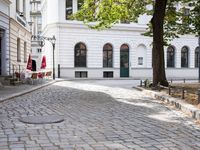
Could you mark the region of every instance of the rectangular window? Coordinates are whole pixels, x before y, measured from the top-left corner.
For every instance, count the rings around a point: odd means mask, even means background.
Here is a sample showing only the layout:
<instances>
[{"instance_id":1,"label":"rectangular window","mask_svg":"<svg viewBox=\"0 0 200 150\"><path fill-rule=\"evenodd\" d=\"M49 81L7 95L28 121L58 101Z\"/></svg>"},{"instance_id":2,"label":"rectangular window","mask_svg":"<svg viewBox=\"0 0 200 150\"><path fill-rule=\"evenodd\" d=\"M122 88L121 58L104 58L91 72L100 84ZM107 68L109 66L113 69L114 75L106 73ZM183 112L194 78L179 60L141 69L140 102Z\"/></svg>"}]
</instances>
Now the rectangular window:
<instances>
[{"instance_id":1,"label":"rectangular window","mask_svg":"<svg viewBox=\"0 0 200 150\"><path fill-rule=\"evenodd\" d=\"M75 71L75 78L87 78L87 71Z\"/></svg>"},{"instance_id":2,"label":"rectangular window","mask_svg":"<svg viewBox=\"0 0 200 150\"><path fill-rule=\"evenodd\" d=\"M24 61L26 64L27 60L27 44L28 43L24 42Z\"/></svg>"},{"instance_id":3,"label":"rectangular window","mask_svg":"<svg viewBox=\"0 0 200 150\"><path fill-rule=\"evenodd\" d=\"M17 38L17 61L20 62L21 62L21 51L20 42L20 38Z\"/></svg>"},{"instance_id":4,"label":"rectangular window","mask_svg":"<svg viewBox=\"0 0 200 150\"><path fill-rule=\"evenodd\" d=\"M183 8L183 14L182 19L182 23L187 24L189 23L189 21L190 9L186 8Z\"/></svg>"},{"instance_id":5,"label":"rectangular window","mask_svg":"<svg viewBox=\"0 0 200 150\"><path fill-rule=\"evenodd\" d=\"M143 57L138 57L138 65L143 65Z\"/></svg>"},{"instance_id":6,"label":"rectangular window","mask_svg":"<svg viewBox=\"0 0 200 150\"><path fill-rule=\"evenodd\" d=\"M112 68L113 66L113 54L112 50L104 50L103 53L103 67L104 67L107 68L105 67Z\"/></svg>"},{"instance_id":7,"label":"rectangular window","mask_svg":"<svg viewBox=\"0 0 200 150\"><path fill-rule=\"evenodd\" d=\"M109 72L103 72L103 77L106 78L113 78L113 72L111 71L107 71Z\"/></svg>"},{"instance_id":8,"label":"rectangular window","mask_svg":"<svg viewBox=\"0 0 200 150\"><path fill-rule=\"evenodd\" d=\"M67 20L71 19L70 18L69 19L70 15L72 15L73 11L73 0L66 0L66 20Z\"/></svg>"},{"instance_id":9,"label":"rectangular window","mask_svg":"<svg viewBox=\"0 0 200 150\"><path fill-rule=\"evenodd\" d=\"M38 53L41 53L43 51L41 49L37 49Z\"/></svg>"},{"instance_id":10,"label":"rectangular window","mask_svg":"<svg viewBox=\"0 0 200 150\"><path fill-rule=\"evenodd\" d=\"M84 0L78 0L78 10L80 10L84 3Z\"/></svg>"}]
</instances>

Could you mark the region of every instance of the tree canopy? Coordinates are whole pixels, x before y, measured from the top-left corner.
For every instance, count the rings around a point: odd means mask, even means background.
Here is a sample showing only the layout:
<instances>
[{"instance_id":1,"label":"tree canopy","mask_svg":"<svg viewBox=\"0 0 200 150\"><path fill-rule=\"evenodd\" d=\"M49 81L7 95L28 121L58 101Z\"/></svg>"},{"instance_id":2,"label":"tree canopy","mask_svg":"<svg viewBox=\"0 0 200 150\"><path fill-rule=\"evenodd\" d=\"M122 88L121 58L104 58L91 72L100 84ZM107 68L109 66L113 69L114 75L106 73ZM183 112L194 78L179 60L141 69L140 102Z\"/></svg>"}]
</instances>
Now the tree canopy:
<instances>
[{"instance_id":1,"label":"tree canopy","mask_svg":"<svg viewBox=\"0 0 200 150\"><path fill-rule=\"evenodd\" d=\"M122 22L133 22L137 23L139 16L145 14L152 16L154 11L155 4L155 0L144 0L146 1L140 0L85 0L83 6L82 4L81 10L76 13L73 17L74 18L82 21L86 24L91 28L100 30L112 27L115 24ZM175 38L179 37L179 35L193 33L200 36L200 0L167 0L166 11L164 23L164 36L165 42L169 41ZM152 36L152 26L150 22L148 25L148 31L143 35ZM92 25L91 22L96 22ZM188 7L190 10L189 12ZM193 25L193 27L190 26Z\"/></svg>"}]
</instances>

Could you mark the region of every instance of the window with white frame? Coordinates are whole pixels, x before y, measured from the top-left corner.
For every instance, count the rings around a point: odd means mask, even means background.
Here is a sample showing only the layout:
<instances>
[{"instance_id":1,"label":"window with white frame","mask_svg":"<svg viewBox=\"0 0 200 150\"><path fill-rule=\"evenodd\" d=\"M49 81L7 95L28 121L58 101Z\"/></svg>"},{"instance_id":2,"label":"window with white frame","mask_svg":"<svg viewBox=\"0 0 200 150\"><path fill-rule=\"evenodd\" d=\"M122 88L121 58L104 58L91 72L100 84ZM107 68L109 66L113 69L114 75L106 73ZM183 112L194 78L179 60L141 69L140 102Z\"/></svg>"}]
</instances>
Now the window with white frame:
<instances>
[{"instance_id":1,"label":"window with white frame","mask_svg":"<svg viewBox=\"0 0 200 150\"><path fill-rule=\"evenodd\" d=\"M196 68L199 67L199 48L198 46L195 50L195 66Z\"/></svg>"},{"instance_id":2,"label":"window with white frame","mask_svg":"<svg viewBox=\"0 0 200 150\"><path fill-rule=\"evenodd\" d=\"M181 67L185 68L189 67L189 48L186 46L184 46L181 50Z\"/></svg>"},{"instance_id":3,"label":"window with white frame","mask_svg":"<svg viewBox=\"0 0 200 150\"><path fill-rule=\"evenodd\" d=\"M69 20L71 15L72 15L73 11L73 0L66 0L66 20Z\"/></svg>"},{"instance_id":4,"label":"window with white frame","mask_svg":"<svg viewBox=\"0 0 200 150\"><path fill-rule=\"evenodd\" d=\"M78 0L78 10L80 10L84 3L84 0Z\"/></svg>"},{"instance_id":5,"label":"window with white frame","mask_svg":"<svg viewBox=\"0 0 200 150\"><path fill-rule=\"evenodd\" d=\"M17 38L17 61L20 62L21 62L21 49L20 42L20 38Z\"/></svg>"},{"instance_id":6,"label":"window with white frame","mask_svg":"<svg viewBox=\"0 0 200 150\"><path fill-rule=\"evenodd\" d=\"M24 42L24 62L27 62L27 42Z\"/></svg>"},{"instance_id":7,"label":"window with white frame","mask_svg":"<svg viewBox=\"0 0 200 150\"><path fill-rule=\"evenodd\" d=\"M143 57L138 57L138 65L143 65Z\"/></svg>"}]
</instances>

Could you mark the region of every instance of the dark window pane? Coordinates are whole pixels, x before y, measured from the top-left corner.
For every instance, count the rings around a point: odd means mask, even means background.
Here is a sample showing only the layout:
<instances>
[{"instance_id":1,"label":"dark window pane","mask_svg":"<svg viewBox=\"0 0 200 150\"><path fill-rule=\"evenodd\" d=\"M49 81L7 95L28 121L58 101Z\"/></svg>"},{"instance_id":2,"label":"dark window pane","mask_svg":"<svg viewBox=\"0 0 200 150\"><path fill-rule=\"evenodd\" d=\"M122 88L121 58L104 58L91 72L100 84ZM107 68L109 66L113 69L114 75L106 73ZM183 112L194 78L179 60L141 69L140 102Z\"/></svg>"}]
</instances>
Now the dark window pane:
<instances>
[{"instance_id":1,"label":"dark window pane","mask_svg":"<svg viewBox=\"0 0 200 150\"><path fill-rule=\"evenodd\" d=\"M138 57L138 65L143 65L143 57Z\"/></svg>"},{"instance_id":2,"label":"dark window pane","mask_svg":"<svg viewBox=\"0 0 200 150\"><path fill-rule=\"evenodd\" d=\"M113 72L111 71L107 72L103 72L103 77L106 78L113 78Z\"/></svg>"},{"instance_id":3,"label":"dark window pane","mask_svg":"<svg viewBox=\"0 0 200 150\"><path fill-rule=\"evenodd\" d=\"M75 74L75 78L87 78L87 71L76 71Z\"/></svg>"},{"instance_id":4,"label":"dark window pane","mask_svg":"<svg viewBox=\"0 0 200 150\"><path fill-rule=\"evenodd\" d=\"M113 67L113 49L111 45L110 44L106 44L105 46L104 44L103 51L103 67Z\"/></svg>"},{"instance_id":5,"label":"dark window pane","mask_svg":"<svg viewBox=\"0 0 200 150\"><path fill-rule=\"evenodd\" d=\"M167 67L175 67L175 50L171 45L169 48L168 46L167 53Z\"/></svg>"},{"instance_id":6,"label":"dark window pane","mask_svg":"<svg viewBox=\"0 0 200 150\"><path fill-rule=\"evenodd\" d=\"M78 9L79 11L84 3L84 0L78 0Z\"/></svg>"},{"instance_id":7,"label":"dark window pane","mask_svg":"<svg viewBox=\"0 0 200 150\"><path fill-rule=\"evenodd\" d=\"M17 61L20 62L21 62L21 53L20 40L21 39L17 38Z\"/></svg>"},{"instance_id":8,"label":"dark window pane","mask_svg":"<svg viewBox=\"0 0 200 150\"><path fill-rule=\"evenodd\" d=\"M66 19L69 20L69 16L73 13L73 4L72 6L73 1L71 0L66 0Z\"/></svg>"},{"instance_id":9,"label":"dark window pane","mask_svg":"<svg viewBox=\"0 0 200 150\"><path fill-rule=\"evenodd\" d=\"M198 46L195 50L195 67L199 67L199 48Z\"/></svg>"},{"instance_id":10,"label":"dark window pane","mask_svg":"<svg viewBox=\"0 0 200 150\"><path fill-rule=\"evenodd\" d=\"M74 54L75 58L75 67L86 67L86 54L87 56L86 46L82 43L78 43L75 47L75 56Z\"/></svg>"},{"instance_id":11,"label":"dark window pane","mask_svg":"<svg viewBox=\"0 0 200 150\"><path fill-rule=\"evenodd\" d=\"M120 49L120 67L123 68L128 68L129 66L129 49L128 45L124 44L123 44Z\"/></svg>"},{"instance_id":12,"label":"dark window pane","mask_svg":"<svg viewBox=\"0 0 200 150\"><path fill-rule=\"evenodd\" d=\"M120 49L122 53L123 52L129 52L129 48L128 45L124 44L123 44Z\"/></svg>"},{"instance_id":13,"label":"dark window pane","mask_svg":"<svg viewBox=\"0 0 200 150\"><path fill-rule=\"evenodd\" d=\"M186 46L182 48L181 53L181 67L188 67L188 57L189 53L188 55L189 51L188 48Z\"/></svg>"}]
</instances>

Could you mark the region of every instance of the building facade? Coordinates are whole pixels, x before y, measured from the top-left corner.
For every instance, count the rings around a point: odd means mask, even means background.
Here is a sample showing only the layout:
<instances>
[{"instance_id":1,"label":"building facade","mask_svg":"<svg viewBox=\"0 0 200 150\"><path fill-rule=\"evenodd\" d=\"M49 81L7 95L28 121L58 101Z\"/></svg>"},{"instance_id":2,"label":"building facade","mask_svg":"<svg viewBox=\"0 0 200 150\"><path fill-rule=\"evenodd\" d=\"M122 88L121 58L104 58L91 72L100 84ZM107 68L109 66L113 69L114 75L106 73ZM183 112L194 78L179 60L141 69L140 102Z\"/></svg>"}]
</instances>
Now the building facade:
<instances>
[{"instance_id":1,"label":"building facade","mask_svg":"<svg viewBox=\"0 0 200 150\"><path fill-rule=\"evenodd\" d=\"M90 29L81 22L73 20L69 20L69 15L76 12L80 8L81 0L55 0L53 1L43 0L41 9L43 17L42 20L43 35L49 37L56 36L55 65L57 70L58 63L60 66L61 77L74 78L125 78L123 77L132 78L152 78L152 38L141 35L146 31L148 21L151 18L145 15L139 18L139 22L137 24L133 23L127 24L118 24L108 30L98 31ZM170 47L165 48L166 73L168 78L198 78L198 54L197 49L198 39L192 35L187 35L173 40ZM46 54L47 58L47 67L52 70L52 47L50 43L47 43L43 50Z\"/></svg>"},{"instance_id":2,"label":"building facade","mask_svg":"<svg viewBox=\"0 0 200 150\"><path fill-rule=\"evenodd\" d=\"M22 70L26 69L27 62L31 47L31 38L30 27L28 23L29 21L30 23L30 13L29 15L30 9L30 4L29 0L11 0L10 11L10 52L9 57L10 57L9 61L10 69L10 74L17 71L17 72L21 72Z\"/></svg>"},{"instance_id":3,"label":"building facade","mask_svg":"<svg viewBox=\"0 0 200 150\"><path fill-rule=\"evenodd\" d=\"M8 0L1 0L0 3L0 76L5 76L9 74L9 18L10 14L9 10L11 2Z\"/></svg>"},{"instance_id":4,"label":"building facade","mask_svg":"<svg viewBox=\"0 0 200 150\"><path fill-rule=\"evenodd\" d=\"M31 0L30 3L31 9L30 13L31 23L31 32L33 36L37 36L41 34L42 25L41 20L42 22L41 8L41 1L39 0ZM42 55L42 50L38 43L38 41L34 38L32 38L31 41L31 51L34 69L32 70L36 70L35 71L40 69L41 65Z\"/></svg>"}]
</instances>

